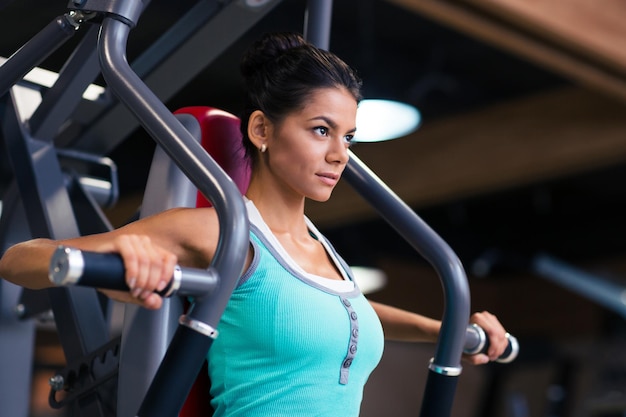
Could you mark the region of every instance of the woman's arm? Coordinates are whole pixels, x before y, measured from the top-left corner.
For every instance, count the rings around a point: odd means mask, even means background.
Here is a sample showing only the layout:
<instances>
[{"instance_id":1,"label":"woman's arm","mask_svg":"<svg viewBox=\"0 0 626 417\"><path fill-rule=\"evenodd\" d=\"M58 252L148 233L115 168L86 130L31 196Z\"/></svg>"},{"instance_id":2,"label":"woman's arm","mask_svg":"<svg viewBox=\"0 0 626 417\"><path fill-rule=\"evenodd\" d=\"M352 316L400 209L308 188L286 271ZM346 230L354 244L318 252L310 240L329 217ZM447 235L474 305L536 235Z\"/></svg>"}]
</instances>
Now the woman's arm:
<instances>
[{"instance_id":1,"label":"woman's arm","mask_svg":"<svg viewBox=\"0 0 626 417\"><path fill-rule=\"evenodd\" d=\"M439 332L441 324L439 320L432 319L418 314L387 305L376 302L370 301L370 303L376 312L382 324L386 339L390 340L412 342L436 342Z\"/></svg>"},{"instance_id":2,"label":"woman's arm","mask_svg":"<svg viewBox=\"0 0 626 417\"><path fill-rule=\"evenodd\" d=\"M442 325L440 321L411 312L376 302L370 301L382 324L387 340L411 342L436 342ZM502 355L508 344L505 329L494 315L488 312L473 313L469 322L479 325L485 332L489 340L489 348L486 354L462 355L465 360L473 364L483 364L497 359Z\"/></svg>"},{"instance_id":3,"label":"woman's arm","mask_svg":"<svg viewBox=\"0 0 626 417\"><path fill-rule=\"evenodd\" d=\"M125 280L131 291L127 293L114 291L102 291L120 301L138 303L148 308L159 308L163 300L153 292L163 289L170 281L176 264L194 267L207 267L214 253L219 235L216 216L213 209L173 209L132 223L119 229L104 233L64 240L36 239L19 243L8 249L0 260L0 277L21 286L34 289L52 287L48 274L49 263L55 249L60 245L64 245L87 251L119 253L123 259L126 271Z\"/></svg>"},{"instance_id":4,"label":"woman's arm","mask_svg":"<svg viewBox=\"0 0 626 417\"><path fill-rule=\"evenodd\" d=\"M32 289L38 289L47 288L53 285L48 278L48 271L49 261L57 245L54 241L47 239L35 239L28 241L22 242L10 247L0 259L0 276L8 281L21 286Z\"/></svg>"}]
</instances>

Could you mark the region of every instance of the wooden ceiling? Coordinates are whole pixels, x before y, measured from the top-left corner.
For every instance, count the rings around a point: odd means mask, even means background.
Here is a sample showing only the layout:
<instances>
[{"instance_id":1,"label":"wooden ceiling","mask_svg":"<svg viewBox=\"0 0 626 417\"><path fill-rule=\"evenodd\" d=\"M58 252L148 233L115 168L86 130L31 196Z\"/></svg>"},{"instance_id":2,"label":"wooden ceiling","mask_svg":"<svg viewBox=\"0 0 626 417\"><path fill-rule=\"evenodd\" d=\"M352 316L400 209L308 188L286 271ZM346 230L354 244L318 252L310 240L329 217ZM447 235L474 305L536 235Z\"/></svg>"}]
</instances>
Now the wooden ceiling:
<instances>
[{"instance_id":1,"label":"wooden ceiling","mask_svg":"<svg viewBox=\"0 0 626 417\"><path fill-rule=\"evenodd\" d=\"M626 40L626 26L623 21L626 16L626 3L619 0L606 0L601 5L584 0L552 1L526 0L469 0L463 1L419 0L387 0L392 3L439 22L454 29L515 54L561 74L580 84L626 100L626 50L623 45Z\"/></svg>"},{"instance_id":2,"label":"wooden ceiling","mask_svg":"<svg viewBox=\"0 0 626 417\"><path fill-rule=\"evenodd\" d=\"M354 145L353 151L393 190L412 207L427 207L477 195L486 194L626 162L626 106L613 98L588 90L573 87L500 104L486 109L440 120L424 126L406 138L386 142ZM371 219L375 214L363 200L345 185L337 189L328 203L309 205L309 215L322 225L329 226Z\"/></svg>"},{"instance_id":3,"label":"wooden ceiling","mask_svg":"<svg viewBox=\"0 0 626 417\"><path fill-rule=\"evenodd\" d=\"M394 190L413 207L422 207L571 175L626 162L626 24L626 3L618 0L603 2L602 7L583 0L552 2L520 0L479 0L457 1L425 0L387 0L394 4L532 62L572 81L572 86L548 91L428 123L406 138L390 142L374 144L358 144L353 150ZM328 226L371 218L375 214L350 190L340 188L330 200L330 207L311 204L308 214L320 223Z\"/></svg>"},{"instance_id":4,"label":"wooden ceiling","mask_svg":"<svg viewBox=\"0 0 626 417\"><path fill-rule=\"evenodd\" d=\"M486 101L475 103L476 95L465 95L462 88L442 104L421 100L417 105L427 116L418 131L397 141L355 145L354 152L393 190L419 212L486 195L502 194L521 187L575 177L626 163L626 47L626 3L620 0L606 0L599 6L585 0L554 2L529 0L343 0L334 2L331 48L366 74L372 65L376 76L409 91L434 72L437 77L450 68L429 67L428 53L441 53L454 65L450 78L462 85L465 75ZM239 87L236 66L243 47L265 30L301 30L305 0L283 0L259 23L167 103L172 109L185 105L208 104L230 110L239 108L233 94ZM130 185L128 195L123 193L116 218L127 219L129 207L136 208L149 162L151 139L141 140L134 136L117 149L113 156L119 168L121 186ZM310 204L308 214L322 228L346 227L375 218L375 214L347 185L340 185L327 205ZM3 9L0 17L15 36L0 39L4 55L11 53L62 9L63 5L39 4L28 25L12 25L35 0L23 0ZM130 44L138 49L155 40L175 13L197 2L193 0L175 2L154 0L149 4L154 18L142 17ZM529 88L527 63L566 82ZM577 204L587 204L616 193L615 184L594 183L596 194L577 194ZM488 218L490 224L507 224L507 216ZM499 51L502 55L483 54L484 46ZM502 66L497 64L506 57L515 57ZM369 59L359 63L359 57L369 54ZM602 212L593 212L589 216L602 217ZM437 106L437 117L429 117ZM467 51L467 38L473 42ZM447 37L450 32L460 36Z\"/></svg>"}]
</instances>

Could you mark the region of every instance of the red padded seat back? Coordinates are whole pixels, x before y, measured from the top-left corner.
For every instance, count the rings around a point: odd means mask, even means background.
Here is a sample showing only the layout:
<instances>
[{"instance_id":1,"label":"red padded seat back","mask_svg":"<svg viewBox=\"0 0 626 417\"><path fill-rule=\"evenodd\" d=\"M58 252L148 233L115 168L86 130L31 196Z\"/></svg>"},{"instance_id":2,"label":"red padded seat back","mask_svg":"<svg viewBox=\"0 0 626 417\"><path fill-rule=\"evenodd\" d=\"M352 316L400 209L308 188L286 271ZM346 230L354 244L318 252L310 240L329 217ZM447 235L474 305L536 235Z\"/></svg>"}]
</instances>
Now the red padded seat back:
<instances>
[{"instance_id":1,"label":"red padded seat back","mask_svg":"<svg viewBox=\"0 0 626 417\"><path fill-rule=\"evenodd\" d=\"M245 153L242 144L239 118L225 111L210 107L202 106L193 106L179 109L174 114L190 114L198 120L202 134L201 143L203 147L222 168L236 184L242 194L246 193L250 178L250 168L245 158ZM196 207L204 207L211 206L211 203L199 192Z\"/></svg>"},{"instance_id":2,"label":"red padded seat back","mask_svg":"<svg viewBox=\"0 0 626 417\"><path fill-rule=\"evenodd\" d=\"M242 145L240 127L240 120L235 116L225 111L210 107L200 106L180 108L174 114L189 114L195 117L199 122L201 131L201 143L203 147L231 178L243 195L247 189L250 178L250 168L245 158L245 153ZM210 384L206 360L180 412L178 417L207 417L212 415L213 411L210 405L210 396L209 392ZM212 204L198 191L196 207L208 207Z\"/></svg>"}]
</instances>

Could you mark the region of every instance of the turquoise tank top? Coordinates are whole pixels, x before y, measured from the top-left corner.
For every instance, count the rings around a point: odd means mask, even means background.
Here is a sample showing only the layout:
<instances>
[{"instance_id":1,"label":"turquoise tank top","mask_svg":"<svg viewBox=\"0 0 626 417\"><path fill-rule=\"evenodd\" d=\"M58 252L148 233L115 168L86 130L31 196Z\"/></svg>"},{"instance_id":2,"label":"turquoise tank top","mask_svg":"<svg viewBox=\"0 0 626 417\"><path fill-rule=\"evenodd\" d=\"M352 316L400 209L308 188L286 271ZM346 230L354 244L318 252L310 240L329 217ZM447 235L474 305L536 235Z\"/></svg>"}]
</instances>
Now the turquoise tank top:
<instances>
[{"instance_id":1,"label":"turquoise tank top","mask_svg":"<svg viewBox=\"0 0 626 417\"><path fill-rule=\"evenodd\" d=\"M365 383L382 356L384 339L381 324L374 310L356 286L349 292L335 291L307 278L291 267L254 224L251 228L251 242L254 252L253 261L233 293L218 327L219 334L208 354L212 401L216 417L307 417L358 417ZM349 269L330 247L344 268Z\"/></svg>"}]
</instances>

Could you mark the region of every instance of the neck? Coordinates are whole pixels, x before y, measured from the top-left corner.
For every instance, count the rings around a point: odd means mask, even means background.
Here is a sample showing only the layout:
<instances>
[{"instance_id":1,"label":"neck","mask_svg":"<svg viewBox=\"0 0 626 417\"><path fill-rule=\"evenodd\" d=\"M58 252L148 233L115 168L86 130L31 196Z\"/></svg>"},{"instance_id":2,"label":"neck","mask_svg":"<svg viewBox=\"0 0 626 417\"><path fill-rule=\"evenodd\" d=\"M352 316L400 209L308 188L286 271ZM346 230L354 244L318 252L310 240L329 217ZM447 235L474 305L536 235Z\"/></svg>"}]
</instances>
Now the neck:
<instances>
[{"instance_id":1,"label":"neck","mask_svg":"<svg viewBox=\"0 0 626 417\"><path fill-rule=\"evenodd\" d=\"M253 201L268 227L276 234L288 233L296 236L303 233L308 233L306 224L304 220L304 197L295 198L267 187L261 187L252 180L246 194L247 198Z\"/></svg>"}]
</instances>

